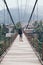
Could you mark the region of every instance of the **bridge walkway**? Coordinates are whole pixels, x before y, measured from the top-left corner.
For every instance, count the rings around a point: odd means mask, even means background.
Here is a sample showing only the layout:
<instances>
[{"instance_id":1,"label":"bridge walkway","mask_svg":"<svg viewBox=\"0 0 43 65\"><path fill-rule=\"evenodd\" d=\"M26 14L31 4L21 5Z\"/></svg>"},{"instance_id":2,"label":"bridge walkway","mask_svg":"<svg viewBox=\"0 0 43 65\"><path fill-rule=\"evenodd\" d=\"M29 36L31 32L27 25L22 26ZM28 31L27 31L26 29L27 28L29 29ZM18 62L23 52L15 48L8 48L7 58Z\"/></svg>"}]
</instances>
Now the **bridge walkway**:
<instances>
[{"instance_id":1,"label":"bridge walkway","mask_svg":"<svg viewBox=\"0 0 43 65\"><path fill-rule=\"evenodd\" d=\"M22 40L24 41L20 41L19 38L19 34L17 37L10 48L5 56L0 64L1 65L41 65L41 64L38 59L30 44L27 39L25 35L23 33L23 37Z\"/></svg>"}]
</instances>

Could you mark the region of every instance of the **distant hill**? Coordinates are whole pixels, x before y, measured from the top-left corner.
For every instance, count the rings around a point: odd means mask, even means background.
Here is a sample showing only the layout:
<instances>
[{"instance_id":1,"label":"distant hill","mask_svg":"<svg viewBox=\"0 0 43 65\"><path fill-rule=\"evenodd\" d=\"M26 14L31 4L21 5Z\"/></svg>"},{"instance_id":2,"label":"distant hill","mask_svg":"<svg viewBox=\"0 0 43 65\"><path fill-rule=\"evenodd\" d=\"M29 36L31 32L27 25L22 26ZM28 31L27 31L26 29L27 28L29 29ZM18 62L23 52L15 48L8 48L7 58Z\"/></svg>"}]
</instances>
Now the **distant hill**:
<instances>
[{"instance_id":1,"label":"distant hill","mask_svg":"<svg viewBox=\"0 0 43 65\"><path fill-rule=\"evenodd\" d=\"M14 9L12 8L12 9L10 9L11 14L15 23L19 21L19 16L20 16L20 19L22 23L26 24L29 18L30 15L30 12L29 13L23 10L22 10L22 13L21 13L21 8L18 13L18 9ZM5 10L5 14L4 14L4 10L2 10L0 11L0 23L6 23L7 25L8 23L12 23L8 13L7 10ZM43 20L43 15L39 14L39 21L41 19ZM37 15L34 14L34 19L37 19ZM5 18L5 21L4 21L4 18ZM18 15L18 14L20 14ZM24 12L25 12L25 13ZM5 15L5 16L4 16Z\"/></svg>"}]
</instances>

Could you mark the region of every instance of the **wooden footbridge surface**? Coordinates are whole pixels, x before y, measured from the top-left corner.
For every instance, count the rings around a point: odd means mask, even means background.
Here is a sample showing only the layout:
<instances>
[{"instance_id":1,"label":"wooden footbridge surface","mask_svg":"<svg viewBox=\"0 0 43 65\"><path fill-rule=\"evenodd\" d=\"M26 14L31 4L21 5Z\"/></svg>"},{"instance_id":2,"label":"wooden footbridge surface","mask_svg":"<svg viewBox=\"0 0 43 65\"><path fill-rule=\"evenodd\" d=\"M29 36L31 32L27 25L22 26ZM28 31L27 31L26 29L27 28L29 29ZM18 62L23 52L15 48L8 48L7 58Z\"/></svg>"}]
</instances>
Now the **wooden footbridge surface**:
<instances>
[{"instance_id":1,"label":"wooden footbridge surface","mask_svg":"<svg viewBox=\"0 0 43 65\"><path fill-rule=\"evenodd\" d=\"M19 39L19 34L17 37L10 48L7 52L7 53L0 64L1 65L41 65L41 64L38 58L33 50L33 49L27 39L25 35L23 33L23 37L21 42Z\"/></svg>"}]
</instances>

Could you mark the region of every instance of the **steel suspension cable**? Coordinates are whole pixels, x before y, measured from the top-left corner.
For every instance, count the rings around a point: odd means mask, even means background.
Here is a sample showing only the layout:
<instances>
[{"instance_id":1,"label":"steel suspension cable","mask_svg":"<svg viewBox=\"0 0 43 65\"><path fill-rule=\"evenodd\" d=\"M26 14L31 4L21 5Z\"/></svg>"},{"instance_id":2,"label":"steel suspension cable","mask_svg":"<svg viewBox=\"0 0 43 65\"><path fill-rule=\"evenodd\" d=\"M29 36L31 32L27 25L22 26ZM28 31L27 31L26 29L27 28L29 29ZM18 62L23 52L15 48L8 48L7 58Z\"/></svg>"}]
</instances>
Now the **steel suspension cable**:
<instances>
[{"instance_id":1,"label":"steel suspension cable","mask_svg":"<svg viewBox=\"0 0 43 65\"><path fill-rule=\"evenodd\" d=\"M32 11L30 17L28 21L28 23L27 28L30 22L35 9L36 5L38 1L39 0L36 0Z\"/></svg>"},{"instance_id":2,"label":"steel suspension cable","mask_svg":"<svg viewBox=\"0 0 43 65\"><path fill-rule=\"evenodd\" d=\"M3 0L3 1L5 4L10 17L13 24L15 25L14 21L11 14L7 4L6 0Z\"/></svg>"}]
</instances>

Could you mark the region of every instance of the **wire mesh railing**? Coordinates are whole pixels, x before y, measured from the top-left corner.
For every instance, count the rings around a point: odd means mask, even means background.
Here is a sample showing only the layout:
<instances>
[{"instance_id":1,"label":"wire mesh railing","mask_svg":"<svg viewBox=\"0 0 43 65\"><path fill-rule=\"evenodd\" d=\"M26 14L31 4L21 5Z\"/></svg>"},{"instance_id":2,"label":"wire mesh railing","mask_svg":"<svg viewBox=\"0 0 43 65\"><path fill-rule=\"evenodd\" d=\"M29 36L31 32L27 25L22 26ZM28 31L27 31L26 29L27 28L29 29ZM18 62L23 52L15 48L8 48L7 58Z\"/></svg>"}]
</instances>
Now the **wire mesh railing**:
<instances>
[{"instance_id":1,"label":"wire mesh railing","mask_svg":"<svg viewBox=\"0 0 43 65\"><path fill-rule=\"evenodd\" d=\"M37 35L36 33L28 33L24 32L27 38L30 42L33 47L36 51L38 55L38 58L42 60L43 60L43 42L40 42L40 40L38 40Z\"/></svg>"}]
</instances>

